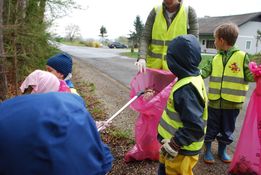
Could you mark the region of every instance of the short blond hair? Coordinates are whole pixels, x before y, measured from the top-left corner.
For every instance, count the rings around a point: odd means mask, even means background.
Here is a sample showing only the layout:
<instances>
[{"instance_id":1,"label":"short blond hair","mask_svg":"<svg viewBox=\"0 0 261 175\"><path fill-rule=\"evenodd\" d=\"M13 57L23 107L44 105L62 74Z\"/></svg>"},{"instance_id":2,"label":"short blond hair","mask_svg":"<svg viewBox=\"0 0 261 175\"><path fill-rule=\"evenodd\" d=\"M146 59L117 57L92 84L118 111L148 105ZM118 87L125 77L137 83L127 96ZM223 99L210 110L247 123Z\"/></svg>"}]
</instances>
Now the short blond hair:
<instances>
[{"instance_id":1,"label":"short blond hair","mask_svg":"<svg viewBox=\"0 0 261 175\"><path fill-rule=\"evenodd\" d=\"M235 43L237 39L239 33L239 29L237 25L233 23L225 23L220 25L215 29L214 34L214 36L218 38L222 38L226 41L228 45L233 46Z\"/></svg>"}]
</instances>

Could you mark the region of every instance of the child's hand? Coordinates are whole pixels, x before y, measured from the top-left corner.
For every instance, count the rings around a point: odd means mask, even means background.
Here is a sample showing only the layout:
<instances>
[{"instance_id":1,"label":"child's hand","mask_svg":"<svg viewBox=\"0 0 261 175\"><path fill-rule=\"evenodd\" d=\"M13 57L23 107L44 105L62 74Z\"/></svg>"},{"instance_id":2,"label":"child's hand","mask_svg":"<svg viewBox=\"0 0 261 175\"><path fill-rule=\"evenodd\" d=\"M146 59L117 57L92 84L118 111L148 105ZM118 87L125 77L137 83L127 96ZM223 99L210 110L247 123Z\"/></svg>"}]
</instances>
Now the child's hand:
<instances>
[{"instance_id":1,"label":"child's hand","mask_svg":"<svg viewBox=\"0 0 261 175\"><path fill-rule=\"evenodd\" d=\"M101 121L96 121L96 126L98 129L101 128L100 131L101 131L105 129L109 126L110 126L111 122Z\"/></svg>"},{"instance_id":2,"label":"child's hand","mask_svg":"<svg viewBox=\"0 0 261 175\"><path fill-rule=\"evenodd\" d=\"M170 141L171 143L170 139L164 139L160 142L162 143L161 150L161 152L166 152L172 156L175 157L177 156L178 152L172 147Z\"/></svg>"}]
</instances>

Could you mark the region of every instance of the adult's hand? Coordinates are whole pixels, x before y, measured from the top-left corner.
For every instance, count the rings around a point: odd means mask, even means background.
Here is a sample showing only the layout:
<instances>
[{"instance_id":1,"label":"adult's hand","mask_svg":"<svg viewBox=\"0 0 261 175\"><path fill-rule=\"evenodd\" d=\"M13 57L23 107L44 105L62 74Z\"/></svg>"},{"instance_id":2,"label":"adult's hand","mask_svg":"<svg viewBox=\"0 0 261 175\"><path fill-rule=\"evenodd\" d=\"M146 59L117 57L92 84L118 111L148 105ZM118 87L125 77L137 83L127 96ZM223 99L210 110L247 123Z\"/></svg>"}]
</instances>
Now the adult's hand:
<instances>
[{"instance_id":1,"label":"adult's hand","mask_svg":"<svg viewBox=\"0 0 261 175\"><path fill-rule=\"evenodd\" d=\"M138 71L141 72L146 72L146 63L145 59L139 59L136 63L135 61L135 65L138 67Z\"/></svg>"}]
</instances>

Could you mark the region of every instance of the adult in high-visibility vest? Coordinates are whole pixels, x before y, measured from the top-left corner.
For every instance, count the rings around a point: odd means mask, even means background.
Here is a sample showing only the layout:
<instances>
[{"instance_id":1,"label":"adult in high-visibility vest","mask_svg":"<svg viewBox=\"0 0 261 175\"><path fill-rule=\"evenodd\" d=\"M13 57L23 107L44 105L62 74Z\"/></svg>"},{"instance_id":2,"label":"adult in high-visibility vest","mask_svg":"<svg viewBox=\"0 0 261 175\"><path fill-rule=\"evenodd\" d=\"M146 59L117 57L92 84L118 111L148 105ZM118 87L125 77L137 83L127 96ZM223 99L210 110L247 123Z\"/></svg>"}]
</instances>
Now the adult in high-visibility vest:
<instances>
[{"instance_id":1,"label":"adult in high-visibility vest","mask_svg":"<svg viewBox=\"0 0 261 175\"><path fill-rule=\"evenodd\" d=\"M165 70L169 71L166 61L166 56L168 45L175 37L186 34L192 34L198 37L198 22L196 13L193 8L182 3L182 0L163 0L162 4L153 8L150 13L147 19L141 38L139 48L139 54L137 62L135 64L137 65L139 72L146 72L146 67L151 68ZM156 128L155 124L150 123L152 128ZM136 123L134 127L139 128L139 123ZM141 115L138 117L144 117L145 121L148 117ZM155 138L150 139L157 141L155 133ZM140 150L146 150L146 148L141 148L140 146ZM152 137L147 135L142 138ZM147 143L148 146L151 143ZM156 118L154 116L149 116Z\"/></svg>"},{"instance_id":2,"label":"adult in high-visibility vest","mask_svg":"<svg viewBox=\"0 0 261 175\"><path fill-rule=\"evenodd\" d=\"M192 169L196 164L198 160L200 151L204 143L204 136L206 131L207 121L207 95L203 79L202 79L198 66L201 60L200 47L197 38L192 35L181 35L170 42L167 54L167 63L170 71L178 77L178 80L172 89L164 112L158 126L158 139L162 144L160 155L160 163L158 175L172 174L193 175Z\"/></svg>"},{"instance_id":3,"label":"adult in high-visibility vest","mask_svg":"<svg viewBox=\"0 0 261 175\"><path fill-rule=\"evenodd\" d=\"M202 69L202 77L205 78L210 76L209 89L208 95L209 99L209 106L208 110L209 116L206 136L205 141L206 151L204 157L204 161L211 164L214 163L214 158L211 151L211 144L216 138L218 141L218 155L223 162L230 163L231 159L226 150L227 146L233 142L233 137L232 135L235 129L235 125L236 119L245 100L248 89L248 82L253 82L254 80L253 76L250 71L248 66L249 62L249 59L246 53L240 50L234 46L238 36L239 30L235 24L231 23L226 23L217 27L214 33L215 41L215 45L218 51L217 55Z\"/></svg>"},{"instance_id":4,"label":"adult in high-visibility vest","mask_svg":"<svg viewBox=\"0 0 261 175\"><path fill-rule=\"evenodd\" d=\"M162 5L154 7L150 13L147 19L142 35L140 42L139 50L139 54L137 62L135 63L138 67L139 71L143 72L146 70L146 66L149 68L168 70L168 67L166 63L166 54L168 45L171 40L180 35L188 34L192 34L198 37L198 23L197 16L193 8L182 3L182 0L163 0Z\"/></svg>"}]
</instances>

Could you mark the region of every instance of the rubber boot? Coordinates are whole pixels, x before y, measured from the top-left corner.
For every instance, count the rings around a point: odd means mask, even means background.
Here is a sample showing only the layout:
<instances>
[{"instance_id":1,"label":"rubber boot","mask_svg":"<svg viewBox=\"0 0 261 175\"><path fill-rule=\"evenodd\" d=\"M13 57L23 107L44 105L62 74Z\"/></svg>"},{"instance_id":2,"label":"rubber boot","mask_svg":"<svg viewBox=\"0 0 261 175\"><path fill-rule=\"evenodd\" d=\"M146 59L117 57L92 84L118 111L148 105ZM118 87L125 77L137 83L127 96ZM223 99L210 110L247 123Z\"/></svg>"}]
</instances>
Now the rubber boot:
<instances>
[{"instance_id":1,"label":"rubber boot","mask_svg":"<svg viewBox=\"0 0 261 175\"><path fill-rule=\"evenodd\" d=\"M205 151L204 158L204 162L208 164L213 164L215 161L213 155L211 151L211 142L207 142L206 144L205 142Z\"/></svg>"},{"instance_id":2,"label":"rubber boot","mask_svg":"<svg viewBox=\"0 0 261 175\"><path fill-rule=\"evenodd\" d=\"M227 148L226 150L227 146L227 145L223 143L219 142L218 147L218 155L221 160L225 163L230 163L232 161L230 157L227 153Z\"/></svg>"}]
</instances>

